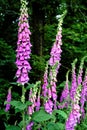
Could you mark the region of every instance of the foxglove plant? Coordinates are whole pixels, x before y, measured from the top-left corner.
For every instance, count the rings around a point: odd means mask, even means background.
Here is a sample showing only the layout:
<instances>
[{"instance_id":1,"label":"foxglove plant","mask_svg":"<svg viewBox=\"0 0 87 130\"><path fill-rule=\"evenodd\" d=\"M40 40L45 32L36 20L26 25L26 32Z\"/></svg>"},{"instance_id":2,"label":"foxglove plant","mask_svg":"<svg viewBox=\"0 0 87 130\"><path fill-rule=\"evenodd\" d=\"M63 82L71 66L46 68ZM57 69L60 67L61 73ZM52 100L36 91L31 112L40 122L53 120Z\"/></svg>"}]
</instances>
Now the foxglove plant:
<instances>
[{"instance_id":1,"label":"foxglove plant","mask_svg":"<svg viewBox=\"0 0 87 130\"><path fill-rule=\"evenodd\" d=\"M66 127L65 125L66 128L64 129L69 130L75 130L75 127L79 121L81 116L79 103L81 95L80 96L81 90L81 86L79 86L76 91L76 93L74 97L73 103L72 104L72 108L70 109L72 109L66 122Z\"/></svg>"},{"instance_id":2,"label":"foxglove plant","mask_svg":"<svg viewBox=\"0 0 87 130\"><path fill-rule=\"evenodd\" d=\"M70 97L73 101L74 99L74 97L76 93L76 90L78 86L77 85L76 73L75 70L76 72L76 67L75 67L77 60L76 58L72 64L72 82L70 92Z\"/></svg>"},{"instance_id":3,"label":"foxglove plant","mask_svg":"<svg viewBox=\"0 0 87 130\"><path fill-rule=\"evenodd\" d=\"M15 61L17 68L16 76L17 78L17 83L19 83L22 87L22 92L21 101L24 105L25 101L25 93L26 91L24 86L27 82L28 83L29 80L28 73L31 69L31 67L28 61L29 58L30 60L31 46L32 46L30 42L30 37L31 33L29 29L28 17L28 13L27 4L26 0L20 0L21 2L20 14L18 26L19 26L18 33L17 49L16 50L17 54L16 55L16 63ZM21 129L25 130L26 128L25 115L25 111L23 111L22 114L23 128Z\"/></svg>"},{"instance_id":4,"label":"foxglove plant","mask_svg":"<svg viewBox=\"0 0 87 130\"><path fill-rule=\"evenodd\" d=\"M29 100L32 104L32 105L28 107L28 114L31 116L34 112L36 107L37 112L40 108L40 87L39 89L39 93L38 90L38 86L40 86L41 82L39 81L37 82L36 83L33 87L34 88L30 88L29 96ZM38 93L38 98L37 96Z\"/></svg>"},{"instance_id":5,"label":"foxglove plant","mask_svg":"<svg viewBox=\"0 0 87 130\"><path fill-rule=\"evenodd\" d=\"M16 65L18 69L16 73L17 81L19 83L23 85L26 83L28 83L29 80L28 73L31 69L31 67L28 61L28 60L30 57L31 50L31 46L32 46L30 42L30 35L31 33L29 29L28 18L27 6L26 8L27 4L26 0L21 0L21 6L20 10L21 14L20 14L18 26L19 26L18 35L17 49L16 52L17 52L16 59Z\"/></svg>"},{"instance_id":6,"label":"foxglove plant","mask_svg":"<svg viewBox=\"0 0 87 130\"><path fill-rule=\"evenodd\" d=\"M78 86L82 84L82 79L83 69L84 61L86 57L87 56L84 56L81 61L78 74L77 81Z\"/></svg>"},{"instance_id":7,"label":"foxglove plant","mask_svg":"<svg viewBox=\"0 0 87 130\"><path fill-rule=\"evenodd\" d=\"M51 57L50 58L47 66L45 71L44 78L44 83L42 87L42 92L43 90L42 94L45 98L46 99L44 103L44 105L46 112L49 112L47 113L51 114L53 109L57 109L56 102L57 102L57 98L56 85L57 79L56 79L59 67L60 67L60 63L61 55L62 49L61 51L62 39L62 27L63 19L66 13L66 10L62 15L59 21L57 33L56 37L56 41L55 41L53 46L51 50L51 54L50 52ZM50 71L48 75L48 72L48 64L50 67Z\"/></svg>"},{"instance_id":8,"label":"foxglove plant","mask_svg":"<svg viewBox=\"0 0 87 130\"><path fill-rule=\"evenodd\" d=\"M46 99L47 94L47 90L48 82L48 63L45 68L45 74L44 72L43 83L44 81L42 88L42 94Z\"/></svg>"},{"instance_id":9,"label":"foxglove plant","mask_svg":"<svg viewBox=\"0 0 87 130\"><path fill-rule=\"evenodd\" d=\"M50 75L49 73L50 78L50 82L51 88L52 98L54 102L54 109L58 108L56 106L57 97L56 86L57 79L56 79L60 65L61 55L62 49L61 51L62 39L62 27L63 19L66 13L66 10L62 15L59 21L57 33L56 37L56 41L54 43L53 47L52 47L50 55L51 55L50 59L49 60L49 65L50 65L52 69L50 71Z\"/></svg>"},{"instance_id":10,"label":"foxglove plant","mask_svg":"<svg viewBox=\"0 0 87 130\"><path fill-rule=\"evenodd\" d=\"M86 70L84 80L82 83L82 87L81 96L80 103L81 101L81 108L82 118L84 118L85 114L84 106L86 101L87 101L87 68Z\"/></svg>"},{"instance_id":11,"label":"foxglove plant","mask_svg":"<svg viewBox=\"0 0 87 130\"><path fill-rule=\"evenodd\" d=\"M11 96L12 98L11 93L11 87L10 89L9 87L8 92L7 98L6 103L7 101L5 110L6 112L9 111L11 104L10 106Z\"/></svg>"},{"instance_id":12,"label":"foxglove plant","mask_svg":"<svg viewBox=\"0 0 87 130\"><path fill-rule=\"evenodd\" d=\"M70 97L69 92L69 82L68 78L69 74L69 70L66 75L66 80L64 90L62 92L60 99L60 103L61 103L63 104L59 104L58 107L60 109L64 109L62 108L68 107L69 103L69 95Z\"/></svg>"},{"instance_id":13,"label":"foxglove plant","mask_svg":"<svg viewBox=\"0 0 87 130\"><path fill-rule=\"evenodd\" d=\"M65 87L62 93L60 100L60 102L63 102L63 100L67 100L67 99L69 96L69 82L68 84L69 80L68 81L69 70L66 75L66 80Z\"/></svg>"},{"instance_id":14,"label":"foxglove plant","mask_svg":"<svg viewBox=\"0 0 87 130\"><path fill-rule=\"evenodd\" d=\"M32 130L32 126L34 125L34 122L31 122L27 125L26 130Z\"/></svg>"}]
</instances>

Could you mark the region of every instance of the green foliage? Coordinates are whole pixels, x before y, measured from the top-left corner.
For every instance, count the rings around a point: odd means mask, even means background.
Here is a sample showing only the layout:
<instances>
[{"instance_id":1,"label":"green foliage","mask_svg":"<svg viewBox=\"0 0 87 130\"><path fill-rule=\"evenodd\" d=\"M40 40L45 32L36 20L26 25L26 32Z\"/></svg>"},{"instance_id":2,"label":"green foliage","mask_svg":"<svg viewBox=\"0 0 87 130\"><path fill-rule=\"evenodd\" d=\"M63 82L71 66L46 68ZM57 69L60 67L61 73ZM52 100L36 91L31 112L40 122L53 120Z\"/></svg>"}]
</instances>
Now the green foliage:
<instances>
[{"instance_id":1,"label":"green foliage","mask_svg":"<svg viewBox=\"0 0 87 130\"><path fill-rule=\"evenodd\" d=\"M58 114L58 117L60 114L61 118L62 118L66 120L67 118L67 114L62 110L54 110L54 115Z\"/></svg>"},{"instance_id":2,"label":"green foliage","mask_svg":"<svg viewBox=\"0 0 87 130\"><path fill-rule=\"evenodd\" d=\"M46 130L64 130L64 124L63 123L59 123L49 122L47 126L48 129Z\"/></svg>"},{"instance_id":3,"label":"green foliage","mask_svg":"<svg viewBox=\"0 0 87 130\"><path fill-rule=\"evenodd\" d=\"M45 62L45 56L40 56L32 55L31 60L32 67L31 74L32 79L30 80L32 81L33 78L33 82L38 81L36 80L41 80L43 76L45 67L46 60Z\"/></svg>"},{"instance_id":4,"label":"green foliage","mask_svg":"<svg viewBox=\"0 0 87 130\"><path fill-rule=\"evenodd\" d=\"M11 125L7 125L6 128L6 130L20 130L22 129L17 126Z\"/></svg>"},{"instance_id":5,"label":"green foliage","mask_svg":"<svg viewBox=\"0 0 87 130\"><path fill-rule=\"evenodd\" d=\"M27 107L28 106L32 104L32 103L28 101L26 103L22 103L21 101L18 101L14 100L9 103L14 107L15 107L15 111L16 109L22 111L26 109ZM7 102L4 103L7 104Z\"/></svg>"},{"instance_id":6,"label":"green foliage","mask_svg":"<svg viewBox=\"0 0 87 130\"><path fill-rule=\"evenodd\" d=\"M41 111L35 112L32 116L32 120L33 120L39 123L50 120L50 119L54 119L55 117L54 116L47 113L46 113L44 109L39 110Z\"/></svg>"}]
</instances>

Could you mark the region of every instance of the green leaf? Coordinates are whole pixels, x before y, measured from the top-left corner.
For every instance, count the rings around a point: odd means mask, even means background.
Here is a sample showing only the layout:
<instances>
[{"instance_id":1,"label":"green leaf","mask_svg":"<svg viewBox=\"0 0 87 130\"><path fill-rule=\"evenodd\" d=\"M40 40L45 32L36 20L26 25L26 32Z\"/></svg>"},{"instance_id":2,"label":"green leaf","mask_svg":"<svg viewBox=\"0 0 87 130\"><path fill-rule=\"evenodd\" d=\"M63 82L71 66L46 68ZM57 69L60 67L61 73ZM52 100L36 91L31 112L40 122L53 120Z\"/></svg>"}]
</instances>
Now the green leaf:
<instances>
[{"instance_id":1,"label":"green leaf","mask_svg":"<svg viewBox=\"0 0 87 130\"><path fill-rule=\"evenodd\" d=\"M56 123L57 128L59 128L59 130L65 130L65 125L62 123Z\"/></svg>"},{"instance_id":2,"label":"green leaf","mask_svg":"<svg viewBox=\"0 0 87 130\"><path fill-rule=\"evenodd\" d=\"M20 130L22 129L17 126L10 125L12 126L7 126L6 130Z\"/></svg>"},{"instance_id":3,"label":"green leaf","mask_svg":"<svg viewBox=\"0 0 87 130\"><path fill-rule=\"evenodd\" d=\"M55 117L54 116L49 114L44 111L44 109L39 110L41 111L36 112L32 115L32 119L37 122L43 122L51 119Z\"/></svg>"},{"instance_id":4,"label":"green leaf","mask_svg":"<svg viewBox=\"0 0 87 130\"><path fill-rule=\"evenodd\" d=\"M47 125L48 129L49 130L64 130L64 124L60 123L57 123L51 122Z\"/></svg>"},{"instance_id":5,"label":"green leaf","mask_svg":"<svg viewBox=\"0 0 87 130\"><path fill-rule=\"evenodd\" d=\"M18 109L23 110L27 107L26 104L21 103L23 102L18 101L14 101L16 100L10 102L10 104L14 107L16 108L14 109Z\"/></svg>"},{"instance_id":6,"label":"green leaf","mask_svg":"<svg viewBox=\"0 0 87 130\"><path fill-rule=\"evenodd\" d=\"M65 119L67 119L67 115L64 111L60 110L54 110L53 113L55 115L57 113L62 117Z\"/></svg>"},{"instance_id":7,"label":"green leaf","mask_svg":"<svg viewBox=\"0 0 87 130\"><path fill-rule=\"evenodd\" d=\"M26 106L32 105L32 102L28 101L26 102Z\"/></svg>"}]
</instances>

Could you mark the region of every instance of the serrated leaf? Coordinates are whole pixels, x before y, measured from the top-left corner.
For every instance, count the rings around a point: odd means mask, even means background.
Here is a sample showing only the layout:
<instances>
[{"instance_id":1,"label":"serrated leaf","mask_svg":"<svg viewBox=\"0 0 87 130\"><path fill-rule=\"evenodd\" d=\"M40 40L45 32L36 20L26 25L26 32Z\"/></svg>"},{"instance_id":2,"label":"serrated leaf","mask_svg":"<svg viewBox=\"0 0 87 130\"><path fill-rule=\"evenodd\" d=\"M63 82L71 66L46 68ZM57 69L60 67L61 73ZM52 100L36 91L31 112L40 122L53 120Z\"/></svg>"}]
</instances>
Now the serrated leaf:
<instances>
[{"instance_id":1,"label":"serrated leaf","mask_svg":"<svg viewBox=\"0 0 87 130\"><path fill-rule=\"evenodd\" d=\"M15 106L15 110L16 109L24 110L26 108L26 104L21 103L23 102L17 101L11 101L10 103L14 108Z\"/></svg>"},{"instance_id":2,"label":"serrated leaf","mask_svg":"<svg viewBox=\"0 0 87 130\"><path fill-rule=\"evenodd\" d=\"M45 112L43 108L42 110L39 111L34 113L32 116L32 119L37 122L43 122L53 118L53 116Z\"/></svg>"},{"instance_id":3,"label":"serrated leaf","mask_svg":"<svg viewBox=\"0 0 87 130\"><path fill-rule=\"evenodd\" d=\"M54 112L54 114L58 113L60 115L65 119L67 119L67 115L64 111L60 110L54 110L53 114Z\"/></svg>"}]
</instances>

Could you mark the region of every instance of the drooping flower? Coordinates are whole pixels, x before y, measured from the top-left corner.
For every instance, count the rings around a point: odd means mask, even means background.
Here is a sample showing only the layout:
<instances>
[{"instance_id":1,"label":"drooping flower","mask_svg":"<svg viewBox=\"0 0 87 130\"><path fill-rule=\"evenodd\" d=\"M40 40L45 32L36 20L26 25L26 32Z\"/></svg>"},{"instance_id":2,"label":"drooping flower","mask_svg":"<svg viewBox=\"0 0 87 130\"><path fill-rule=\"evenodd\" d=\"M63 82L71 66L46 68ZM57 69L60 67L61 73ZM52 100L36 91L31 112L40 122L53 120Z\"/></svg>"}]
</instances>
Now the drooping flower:
<instances>
[{"instance_id":1,"label":"drooping flower","mask_svg":"<svg viewBox=\"0 0 87 130\"><path fill-rule=\"evenodd\" d=\"M52 114L53 109L52 111L53 105L53 103L49 98L45 103L44 105L45 109L46 112L50 114Z\"/></svg>"},{"instance_id":2,"label":"drooping flower","mask_svg":"<svg viewBox=\"0 0 87 130\"><path fill-rule=\"evenodd\" d=\"M20 14L18 26L19 26L18 35L17 47L16 52L17 52L16 59L16 65L18 69L16 73L17 81L19 83L23 85L26 83L28 83L29 80L28 73L31 69L31 67L28 61L29 58L30 60L31 46L32 46L30 42L30 35L31 33L29 29L28 18L27 6L26 8L27 4L26 0L21 0L21 9L20 7L21 14Z\"/></svg>"},{"instance_id":3,"label":"drooping flower","mask_svg":"<svg viewBox=\"0 0 87 130\"><path fill-rule=\"evenodd\" d=\"M72 109L66 122L66 127L65 125L66 129L67 130L75 130L75 127L80 120L81 115L80 111L80 107L79 104L81 95L80 94L81 90L81 86L80 85L77 89L76 93L74 97L74 99L72 103L72 108L70 109Z\"/></svg>"},{"instance_id":4,"label":"drooping flower","mask_svg":"<svg viewBox=\"0 0 87 130\"><path fill-rule=\"evenodd\" d=\"M26 127L26 130L32 130L32 126L34 125L34 122L30 122Z\"/></svg>"},{"instance_id":5,"label":"drooping flower","mask_svg":"<svg viewBox=\"0 0 87 130\"><path fill-rule=\"evenodd\" d=\"M8 91L7 99L6 102L7 102L5 110L6 112L9 111L11 104L10 106L11 96L11 88L9 88Z\"/></svg>"},{"instance_id":6,"label":"drooping flower","mask_svg":"<svg viewBox=\"0 0 87 130\"><path fill-rule=\"evenodd\" d=\"M86 70L84 80L82 83L82 87L81 96L80 103L81 101L81 108L82 118L84 118L85 114L84 105L87 100L87 68Z\"/></svg>"},{"instance_id":7,"label":"drooping flower","mask_svg":"<svg viewBox=\"0 0 87 130\"><path fill-rule=\"evenodd\" d=\"M82 79L83 69L84 61L86 57L83 57L81 61L78 74L77 81L78 86L82 84Z\"/></svg>"}]
</instances>

